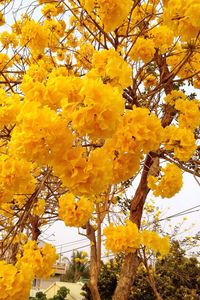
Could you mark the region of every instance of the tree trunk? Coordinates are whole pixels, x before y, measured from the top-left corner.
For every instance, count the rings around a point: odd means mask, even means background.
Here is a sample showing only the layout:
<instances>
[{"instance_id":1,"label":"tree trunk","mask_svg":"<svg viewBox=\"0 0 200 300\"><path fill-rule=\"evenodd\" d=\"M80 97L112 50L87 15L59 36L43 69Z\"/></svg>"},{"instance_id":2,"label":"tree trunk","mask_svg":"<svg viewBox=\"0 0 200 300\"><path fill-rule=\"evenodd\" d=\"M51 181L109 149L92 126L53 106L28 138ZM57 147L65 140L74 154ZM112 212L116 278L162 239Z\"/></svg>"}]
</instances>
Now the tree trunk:
<instances>
[{"instance_id":1,"label":"tree trunk","mask_svg":"<svg viewBox=\"0 0 200 300\"><path fill-rule=\"evenodd\" d=\"M115 300L124 300L128 299L132 286L133 283L135 279L137 269L139 265L139 260L137 254L138 253L130 253L126 255L122 269L120 274L120 278L115 291L114 295L112 299Z\"/></svg>"},{"instance_id":2,"label":"tree trunk","mask_svg":"<svg viewBox=\"0 0 200 300\"><path fill-rule=\"evenodd\" d=\"M156 298L156 300L163 300L163 299L159 293L154 283L151 282L150 284Z\"/></svg>"},{"instance_id":3,"label":"tree trunk","mask_svg":"<svg viewBox=\"0 0 200 300\"><path fill-rule=\"evenodd\" d=\"M96 241L95 232L92 226L88 223L87 226L87 236L90 241L91 244L90 249L90 280L88 286L90 290L92 297L92 299L97 300L101 300L100 295L98 289L98 272L97 253Z\"/></svg>"},{"instance_id":4,"label":"tree trunk","mask_svg":"<svg viewBox=\"0 0 200 300\"><path fill-rule=\"evenodd\" d=\"M134 253L130 253L125 256L125 260L121 271L119 280L112 300L127 300L131 291L132 286L134 282L136 275L137 269L139 265L139 259L136 252ZM130 211L130 220L137 224L138 228L140 227L143 209L144 204L149 191L147 184L147 180L148 174L151 169L151 166L154 164L155 158L154 159L150 153L146 158L140 182L135 194L134 198L132 199Z\"/></svg>"}]
</instances>

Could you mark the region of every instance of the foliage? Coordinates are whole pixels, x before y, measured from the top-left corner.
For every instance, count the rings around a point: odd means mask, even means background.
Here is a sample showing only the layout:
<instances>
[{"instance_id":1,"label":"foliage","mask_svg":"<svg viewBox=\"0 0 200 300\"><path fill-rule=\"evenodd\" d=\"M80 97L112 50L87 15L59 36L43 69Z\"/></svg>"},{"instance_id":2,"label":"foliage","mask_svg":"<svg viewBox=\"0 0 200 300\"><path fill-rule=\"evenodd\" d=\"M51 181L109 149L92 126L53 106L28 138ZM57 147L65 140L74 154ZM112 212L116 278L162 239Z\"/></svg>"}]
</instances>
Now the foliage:
<instances>
[{"instance_id":1,"label":"foliage","mask_svg":"<svg viewBox=\"0 0 200 300\"><path fill-rule=\"evenodd\" d=\"M29 300L47 300L46 294L45 294L42 292L37 292L35 297L29 297Z\"/></svg>"},{"instance_id":2,"label":"foliage","mask_svg":"<svg viewBox=\"0 0 200 300\"><path fill-rule=\"evenodd\" d=\"M194 256L190 257L185 256L185 252L178 242L174 241L172 244L172 248L170 254L161 259L158 256L154 268L152 265L151 270L154 275L157 288L163 299L169 300L174 299L174 300L185 299L198 299L200 295L200 268L199 261ZM101 269L98 281L98 285L101 297L102 300L111 300L115 290L119 276L120 267L123 262L123 257L115 257L114 259L110 259L106 264L102 262ZM144 266L142 263L138 270L135 282L132 288L131 293L128 299L131 300L140 300L144 299L151 300L155 300L155 295L149 283L147 272ZM89 290L86 285L84 286L85 298L88 300L92 300Z\"/></svg>"},{"instance_id":3,"label":"foliage","mask_svg":"<svg viewBox=\"0 0 200 300\"><path fill-rule=\"evenodd\" d=\"M70 291L69 289L65 287L61 287L58 291L56 295L52 298L48 299L51 300L65 300L67 295L71 292Z\"/></svg>"},{"instance_id":4,"label":"foliage","mask_svg":"<svg viewBox=\"0 0 200 300\"><path fill-rule=\"evenodd\" d=\"M70 290L69 289L65 287L61 287L57 292L57 293L53 298L49 298L47 299L46 294L45 294L42 292L37 292L35 297L29 297L29 300L65 300L67 295L70 294Z\"/></svg>"},{"instance_id":5,"label":"foliage","mask_svg":"<svg viewBox=\"0 0 200 300\"><path fill-rule=\"evenodd\" d=\"M68 265L67 264L66 274L62 276L62 281L72 282L85 281L89 279L89 269L88 256L86 252L82 251L73 251L71 258Z\"/></svg>"}]
</instances>

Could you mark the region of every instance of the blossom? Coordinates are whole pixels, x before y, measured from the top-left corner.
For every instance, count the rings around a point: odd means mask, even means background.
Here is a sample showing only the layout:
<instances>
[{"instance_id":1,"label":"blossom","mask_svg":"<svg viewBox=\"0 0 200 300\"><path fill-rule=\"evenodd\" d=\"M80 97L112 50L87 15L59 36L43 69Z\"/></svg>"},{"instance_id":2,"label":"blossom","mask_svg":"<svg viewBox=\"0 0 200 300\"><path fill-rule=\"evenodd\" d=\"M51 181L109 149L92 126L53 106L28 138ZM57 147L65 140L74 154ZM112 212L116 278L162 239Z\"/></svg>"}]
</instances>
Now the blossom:
<instances>
[{"instance_id":1,"label":"blossom","mask_svg":"<svg viewBox=\"0 0 200 300\"><path fill-rule=\"evenodd\" d=\"M162 256L164 256L169 253L170 248L169 237L167 236L164 237L160 237L156 232L152 232L147 230L141 232L141 236L142 242L147 248L151 249L155 252L159 252Z\"/></svg>"},{"instance_id":2,"label":"blossom","mask_svg":"<svg viewBox=\"0 0 200 300\"><path fill-rule=\"evenodd\" d=\"M121 225L115 227L112 223L104 229L104 234L106 237L105 246L107 250L112 250L112 252L116 253L123 252L130 253L130 252L134 253L140 246L141 238L140 240L140 235L136 224L132 223L131 221L127 221L125 226Z\"/></svg>"},{"instance_id":3,"label":"blossom","mask_svg":"<svg viewBox=\"0 0 200 300\"><path fill-rule=\"evenodd\" d=\"M199 126L200 124L200 108L198 100L196 101L192 101L185 99L186 100L180 99L178 99L175 104L175 108L179 111L179 115L178 119L179 125L180 127L187 128L193 130Z\"/></svg>"},{"instance_id":4,"label":"blossom","mask_svg":"<svg viewBox=\"0 0 200 300\"><path fill-rule=\"evenodd\" d=\"M4 300L24 300L28 298L30 291L33 278L34 278L32 270L29 264L25 263L21 264L20 267L9 264L2 260L0 262L0 287L1 299Z\"/></svg>"},{"instance_id":5,"label":"blossom","mask_svg":"<svg viewBox=\"0 0 200 300\"><path fill-rule=\"evenodd\" d=\"M174 157L175 157L182 161L186 161L190 159L193 155L197 147L196 143L195 142L194 134L189 129L185 128L180 128L173 125L171 126L167 126L164 131L164 141L163 139L165 149L168 150L173 150L174 152Z\"/></svg>"},{"instance_id":6,"label":"blossom","mask_svg":"<svg viewBox=\"0 0 200 300\"><path fill-rule=\"evenodd\" d=\"M153 57L155 53L156 49L155 50L155 45L152 39L147 39L142 37L138 37L132 48L130 52L130 58L137 62L140 59L146 63L148 63Z\"/></svg>"},{"instance_id":7,"label":"blossom","mask_svg":"<svg viewBox=\"0 0 200 300\"><path fill-rule=\"evenodd\" d=\"M85 225L89 219L94 209L93 203L88 199L82 196L79 200L76 200L73 194L68 193L60 197L59 202L59 209L58 213L61 220L65 222L66 226L70 226L81 227Z\"/></svg>"},{"instance_id":8,"label":"blossom","mask_svg":"<svg viewBox=\"0 0 200 300\"><path fill-rule=\"evenodd\" d=\"M128 64L124 61L122 57L113 49L108 49L110 50L95 51L93 55L92 63L92 67L91 71L86 75L89 77L96 78L100 77L104 83L107 83L113 86L117 86L121 89L123 89L130 85L131 85L132 81L131 76L132 78L132 71ZM112 67L115 66L115 68Z\"/></svg>"},{"instance_id":9,"label":"blossom","mask_svg":"<svg viewBox=\"0 0 200 300\"><path fill-rule=\"evenodd\" d=\"M152 190L154 195L156 196L160 196L163 198L170 198L174 196L175 194L179 192L183 184L182 173L181 169L174 164L168 164L163 168L160 170L165 174L162 176L157 177L151 176L148 177L148 187Z\"/></svg>"},{"instance_id":10,"label":"blossom","mask_svg":"<svg viewBox=\"0 0 200 300\"><path fill-rule=\"evenodd\" d=\"M32 269L34 276L34 277L41 278L46 278L52 275L54 271L53 266L58 258L55 247L49 244L45 244L43 247L39 247L35 241L29 240L23 247L23 251L22 255L18 255L17 260L17 264L16 264L19 268L24 264L28 264L30 269Z\"/></svg>"}]
</instances>

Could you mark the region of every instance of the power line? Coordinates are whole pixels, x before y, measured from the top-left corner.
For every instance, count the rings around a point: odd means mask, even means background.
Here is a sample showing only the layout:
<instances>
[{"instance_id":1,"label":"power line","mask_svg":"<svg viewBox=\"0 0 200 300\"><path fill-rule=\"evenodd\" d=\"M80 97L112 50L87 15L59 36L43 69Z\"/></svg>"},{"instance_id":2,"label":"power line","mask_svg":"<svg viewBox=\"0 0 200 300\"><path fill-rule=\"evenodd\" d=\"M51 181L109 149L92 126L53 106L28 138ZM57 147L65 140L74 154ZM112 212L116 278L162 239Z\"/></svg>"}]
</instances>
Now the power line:
<instances>
[{"instance_id":1,"label":"power line","mask_svg":"<svg viewBox=\"0 0 200 300\"><path fill-rule=\"evenodd\" d=\"M200 211L200 209L196 210L193 209L195 209L199 207L200 207L200 205L198 205L193 207L192 207L188 209L181 211L173 215L157 220L156 222L160 222L166 220L176 217L183 216L183 215L187 215L187 214L195 212Z\"/></svg>"},{"instance_id":2,"label":"power line","mask_svg":"<svg viewBox=\"0 0 200 300\"><path fill-rule=\"evenodd\" d=\"M91 245L89 244L83 246L76 248L75 248L68 250L60 252L59 254L67 253L71 252L75 250L77 250L88 247L89 246Z\"/></svg>"},{"instance_id":3,"label":"power line","mask_svg":"<svg viewBox=\"0 0 200 300\"><path fill-rule=\"evenodd\" d=\"M179 212L173 215L171 215L167 217L157 220L156 223L159 222L166 220L172 219L172 218L181 216L196 212L200 211L200 209L195 210L197 209L196 208L200 207L200 205L198 205ZM56 248L61 247L67 247L68 245L71 246L74 244L74 245L80 242L86 241L89 239L85 238L83 239L82 239L66 243L65 243L58 245L55 246ZM68 253L69 253L75 250L77 250L91 246L89 245L91 244L88 244L75 248L59 252L61 253L59 254Z\"/></svg>"},{"instance_id":4,"label":"power line","mask_svg":"<svg viewBox=\"0 0 200 300\"><path fill-rule=\"evenodd\" d=\"M89 239L85 238L83 239L82 239L70 242L64 243L59 245L55 245L56 248L65 246L65 247L69 245L76 244L80 242L82 242L87 240Z\"/></svg>"}]
</instances>

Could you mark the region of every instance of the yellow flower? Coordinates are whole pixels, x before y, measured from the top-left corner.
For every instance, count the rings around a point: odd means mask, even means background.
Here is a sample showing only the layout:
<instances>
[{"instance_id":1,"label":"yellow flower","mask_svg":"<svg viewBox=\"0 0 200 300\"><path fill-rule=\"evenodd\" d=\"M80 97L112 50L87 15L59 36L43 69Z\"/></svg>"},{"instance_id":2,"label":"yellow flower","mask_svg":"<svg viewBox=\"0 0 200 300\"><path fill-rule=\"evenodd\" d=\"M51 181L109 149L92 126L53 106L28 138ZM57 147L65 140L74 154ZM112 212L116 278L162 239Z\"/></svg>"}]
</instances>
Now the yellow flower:
<instances>
[{"instance_id":1,"label":"yellow flower","mask_svg":"<svg viewBox=\"0 0 200 300\"><path fill-rule=\"evenodd\" d=\"M46 278L52 275L54 271L53 266L57 260L58 256L55 249L52 245L46 243L43 247L39 247L36 242L37 241L33 241L29 240L23 247L23 254L18 256L16 265L20 268L22 264L29 264L29 268L32 269L34 276L38 278Z\"/></svg>"},{"instance_id":2,"label":"yellow flower","mask_svg":"<svg viewBox=\"0 0 200 300\"><path fill-rule=\"evenodd\" d=\"M85 225L91 216L92 213L94 209L93 203L85 197L81 197L80 199L76 201L75 197L71 194L66 194L62 196L61 196L59 200L59 210L58 212L60 219L64 221L66 226L70 226L81 227Z\"/></svg>"},{"instance_id":3,"label":"yellow flower","mask_svg":"<svg viewBox=\"0 0 200 300\"><path fill-rule=\"evenodd\" d=\"M81 135L88 135L95 138L106 138L111 136L115 131L117 127L120 117L124 110L124 102L121 95L117 89L112 87L108 85L104 85L100 80L96 80L85 78L82 83L82 87L79 93L80 97L84 100L82 102L76 109L72 114L72 125L75 130ZM115 105L112 104L115 103ZM90 120L90 122L87 121Z\"/></svg>"},{"instance_id":4,"label":"yellow flower","mask_svg":"<svg viewBox=\"0 0 200 300\"><path fill-rule=\"evenodd\" d=\"M151 249L156 252L158 252L163 256L164 256L169 253L170 248L169 237L167 236L163 237L163 238L159 236L156 232L153 232L146 230L142 232L141 231L141 236L142 242L145 246Z\"/></svg>"},{"instance_id":5,"label":"yellow flower","mask_svg":"<svg viewBox=\"0 0 200 300\"><path fill-rule=\"evenodd\" d=\"M164 16L164 23L171 28L176 36L180 35L183 40L189 41L190 39L195 37L198 33L200 25L199 17L198 13L200 8L200 5L198 0L168 0L170 1L165 1L163 18Z\"/></svg>"},{"instance_id":6,"label":"yellow flower","mask_svg":"<svg viewBox=\"0 0 200 300\"><path fill-rule=\"evenodd\" d=\"M45 199L39 199L35 205L34 206L32 210L32 214L38 216L42 215L43 213L44 215L45 210L45 206L46 202Z\"/></svg>"},{"instance_id":7,"label":"yellow flower","mask_svg":"<svg viewBox=\"0 0 200 300\"><path fill-rule=\"evenodd\" d=\"M153 176L149 176L148 179L148 187L152 190L154 195L156 196L160 196L163 198L170 198L174 196L175 194L179 192L183 184L182 173L181 169L174 164L168 164L163 168L160 170L164 173L163 177L159 177L157 178Z\"/></svg>"},{"instance_id":8,"label":"yellow flower","mask_svg":"<svg viewBox=\"0 0 200 300\"><path fill-rule=\"evenodd\" d=\"M164 25L160 25L162 26L155 27L151 30L150 30L149 34L153 41L155 46L155 48L160 49L158 50L162 53L165 53L171 46L173 42L174 36L173 31L168 27Z\"/></svg>"},{"instance_id":9,"label":"yellow flower","mask_svg":"<svg viewBox=\"0 0 200 300\"><path fill-rule=\"evenodd\" d=\"M5 19L3 14L4 13L0 12L0 26L1 26L5 23Z\"/></svg>"},{"instance_id":10,"label":"yellow flower","mask_svg":"<svg viewBox=\"0 0 200 300\"><path fill-rule=\"evenodd\" d=\"M39 22L35 22L34 20L25 19L23 23L22 22L21 33L20 42L22 47L26 46L31 48L30 49L34 52L32 53L42 53L44 50L48 45L48 33L49 33Z\"/></svg>"},{"instance_id":11,"label":"yellow flower","mask_svg":"<svg viewBox=\"0 0 200 300\"><path fill-rule=\"evenodd\" d=\"M58 15L64 12L65 11L64 6L62 3L59 3L55 1L52 3L47 3L42 7L41 11L44 16L44 17L48 18L52 16L56 17Z\"/></svg>"},{"instance_id":12,"label":"yellow flower","mask_svg":"<svg viewBox=\"0 0 200 300\"><path fill-rule=\"evenodd\" d=\"M169 94L164 97L164 100L167 104L171 104L169 105L174 106L177 100L179 99L183 99L183 100L187 98L187 97L184 92L183 92L179 90L172 90Z\"/></svg>"},{"instance_id":13,"label":"yellow flower","mask_svg":"<svg viewBox=\"0 0 200 300\"><path fill-rule=\"evenodd\" d=\"M137 61L141 59L143 62L148 63L153 57L155 53L155 45L152 39L146 39L142 37L138 37L130 52L130 58L137 62Z\"/></svg>"},{"instance_id":14,"label":"yellow flower","mask_svg":"<svg viewBox=\"0 0 200 300\"><path fill-rule=\"evenodd\" d=\"M127 17L131 9L132 5L132 1L130 0L126 0L122 1L118 0L96 0L98 1L90 0L83 0L81 1L86 10L90 13L92 12L96 5L99 16L100 17L105 28L105 31L109 32L114 30L118 27L123 24L124 21Z\"/></svg>"},{"instance_id":15,"label":"yellow flower","mask_svg":"<svg viewBox=\"0 0 200 300\"><path fill-rule=\"evenodd\" d=\"M186 161L190 159L193 155L197 147L196 143L195 142L194 134L189 129L176 127L177 126L167 126L164 131L164 146L166 150L173 150L174 152L174 157L175 157L182 161Z\"/></svg>"},{"instance_id":16,"label":"yellow flower","mask_svg":"<svg viewBox=\"0 0 200 300\"><path fill-rule=\"evenodd\" d=\"M31 267L26 263L24 263L19 266L15 266L11 264L9 264L4 261L0 261L0 288L1 300L24 300L28 298L30 292L31 286L32 281L34 277Z\"/></svg>"},{"instance_id":17,"label":"yellow flower","mask_svg":"<svg viewBox=\"0 0 200 300\"><path fill-rule=\"evenodd\" d=\"M101 78L104 83L107 83L113 86L117 86L118 87L122 90L130 85L131 85L132 81L131 76L132 78L132 71L130 67L117 52L113 49L108 49L110 50L106 50L98 51L94 52L93 57L92 63L92 67L91 71L87 74L88 77L93 78Z\"/></svg>"},{"instance_id":18,"label":"yellow flower","mask_svg":"<svg viewBox=\"0 0 200 300\"><path fill-rule=\"evenodd\" d=\"M179 125L180 127L187 128L193 130L199 126L200 126L200 106L198 102L192 101L185 99L178 99L177 101L176 99L175 108L180 112L179 115L178 119Z\"/></svg>"},{"instance_id":19,"label":"yellow flower","mask_svg":"<svg viewBox=\"0 0 200 300\"><path fill-rule=\"evenodd\" d=\"M104 229L104 234L106 237L105 246L107 250L110 250L115 253L125 252L128 253L132 252L133 253L139 248L141 240L140 239L140 235L137 228L136 224L132 223L131 221L127 221L125 226L121 225L117 226L115 226L111 224Z\"/></svg>"},{"instance_id":20,"label":"yellow flower","mask_svg":"<svg viewBox=\"0 0 200 300\"><path fill-rule=\"evenodd\" d=\"M31 173L32 171L32 164L27 162L26 160L14 158L10 156L5 155L1 155L0 158L0 203L3 202L11 202L13 199L14 194L32 194L34 190L35 186L35 180Z\"/></svg>"}]
</instances>

